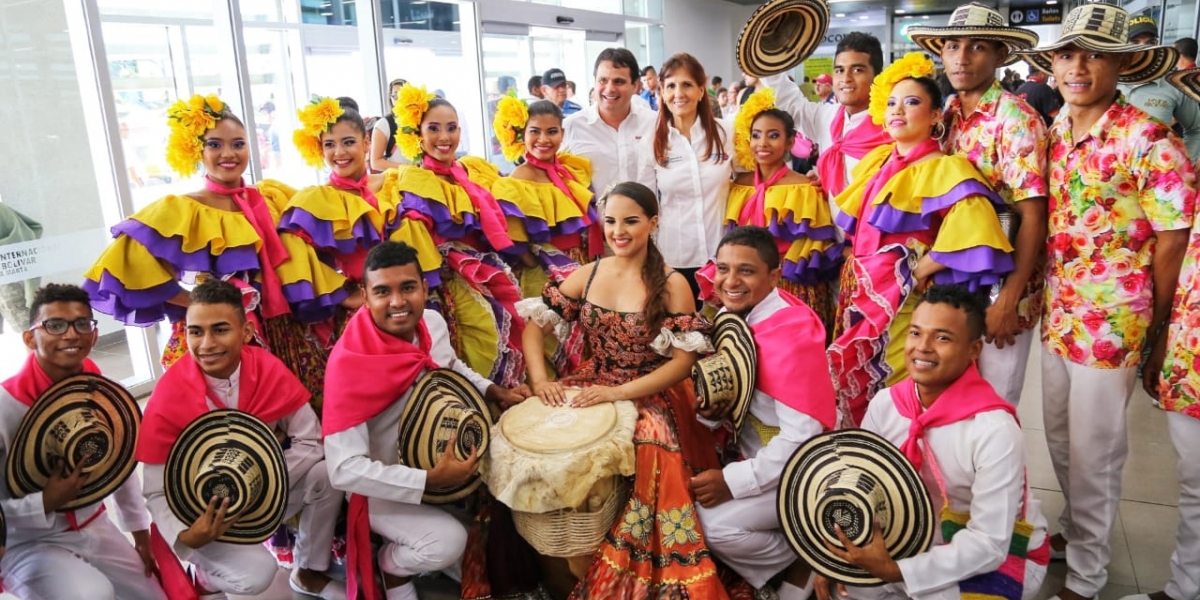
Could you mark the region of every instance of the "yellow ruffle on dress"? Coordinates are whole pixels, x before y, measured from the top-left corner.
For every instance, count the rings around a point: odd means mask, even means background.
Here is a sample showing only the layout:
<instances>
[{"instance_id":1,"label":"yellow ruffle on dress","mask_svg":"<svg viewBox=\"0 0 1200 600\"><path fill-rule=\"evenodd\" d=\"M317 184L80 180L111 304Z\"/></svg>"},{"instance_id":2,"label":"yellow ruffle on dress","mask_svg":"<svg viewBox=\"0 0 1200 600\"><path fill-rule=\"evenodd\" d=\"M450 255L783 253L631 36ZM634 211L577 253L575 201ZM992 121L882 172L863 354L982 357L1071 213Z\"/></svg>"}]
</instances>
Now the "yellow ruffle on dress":
<instances>
[{"instance_id":1,"label":"yellow ruffle on dress","mask_svg":"<svg viewBox=\"0 0 1200 600\"><path fill-rule=\"evenodd\" d=\"M594 203L594 194L590 188L592 171L591 163L588 159L567 153L560 153L557 158L573 178L563 180L571 194L569 195L550 182L537 182L511 177L502 177L495 180L491 190L497 200L510 202L516 205L525 215L525 226L529 240L538 243L554 242L557 248L567 253L576 248L566 247L573 242L578 246L578 240L554 240L563 236L580 233L597 218Z\"/></svg>"},{"instance_id":2,"label":"yellow ruffle on dress","mask_svg":"<svg viewBox=\"0 0 1200 600\"><path fill-rule=\"evenodd\" d=\"M477 247L481 250L491 250L491 247L479 247L483 240L478 211L464 188L454 182L445 180L430 170L416 165L403 165L395 169L397 178L394 191L389 194L394 202L405 211L413 211L426 217L432 224L432 231L438 244L447 241L460 241ZM500 176L498 169L490 163L478 157L466 156L458 161L466 170L471 181L490 191ZM514 202L497 199L506 215L509 238L520 247L529 241L525 225Z\"/></svg>"}]
</instances>

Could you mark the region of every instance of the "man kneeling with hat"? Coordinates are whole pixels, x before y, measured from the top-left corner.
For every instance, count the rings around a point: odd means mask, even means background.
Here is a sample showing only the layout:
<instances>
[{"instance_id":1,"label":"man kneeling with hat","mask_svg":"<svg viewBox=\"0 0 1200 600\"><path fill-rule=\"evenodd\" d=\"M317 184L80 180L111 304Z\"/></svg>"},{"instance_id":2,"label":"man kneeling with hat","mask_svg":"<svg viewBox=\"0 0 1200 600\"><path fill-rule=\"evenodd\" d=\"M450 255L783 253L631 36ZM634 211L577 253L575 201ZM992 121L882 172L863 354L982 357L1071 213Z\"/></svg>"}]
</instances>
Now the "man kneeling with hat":
<instances>
[{"instance_id":1,"label":"man kneeling with hat","mask_svg":"<svg viewBox=\"0 0 1200 600\"><path fill-rule=\"evenodd\" d=\"M152 573L153 562L150 552L150 523L138 479L132 475L132 440L116 439L135 435L137 406L123 389L115 390L128 399L128 411L112 412L88 398L88 408L103 413L98 419L127 429L114 434L108 449L121 463L121 475L110 478L99 472L83 473L93 458L105 461L105 457L83 457L71 471L58 453L50 452L52 472L39 474L35 453L45 456L55 424L51 420L78 408L59 403L64 396L47 392L64 380L85 374L99 375L99 368L87 357L99 336L87 293L74 285L50 284L37 291L30 307L31 328L22 335L31 352L20 371L2 384L0 391L0 460L9 466L9 476L0 482L0 504L7 519L7 548L0 563L5 590L24 600L81 598L96 599L167 599ZM133 533L134 547L104 513L103 498L112 493L122 530ZM49 475L38 491L13 489L28 481ZM97 376L96 388L120 387Z\"/></svg>"},{"instance_id":2,"label":"man kneeling with hat","mask_svg":"<svg viewBox=\"0 0 1200 600\"><path fill-rule=\"evenodd\" d=\"M465 491L464 484L476 477L480 447L474 446L466 456L458 456L455 438L448 439L443 452L430 429L441 428L443 419L428 415L402 440L400 426L416 420L406 419L408 404L422 400L412 391L420 379L441 366L454 372L439 383L419 386L426 391L463 379L488 400L504 405L514 404L533 394L526 388L503 389L470 369L454 354L446 322L437 311L424 309L428 288L420 270L416 250L401 242L382 242L367 254L363 274L365 305L351 318L331 354L327 369L323 427L333 486L351 493L348 521L348 587L353 591L360 582L368 598L377 597L369 541L371 530L383 536L385 544L378 554L388 600L414 600L418 597L410 578L424 572L445 571L457 579L461 574L461 558L466 548L467 532L459 520L446 509L422 503L445 489ZM427 442L426 457L436 451L436 463L428 470L398 463L398 442L409 445ZM474 391L457 385L455 395Z\"/></svg>"},{"instance_id":3,"label":"man kneeling with hat","mask_svg":"<svg viewBox=\"0 0 1200 600\"><path fill-rule=\"evenodd\" d=\"M148 402L137 456L144 464L145 494L157 528L176 555L195 566L194 586L203 599L223 599L228 594L250 595L262 593L272 584L277 567L274 555L260 543L262 531L255 538L237 529L240 518L250 522L248 515L226 515L231 499L201 498L195 512L200 517L189 523L177 516L181 502L175 490L195 483L191 471L171 472L179 453L202 454L205 447L173 448L197 419L213 411L231 409L251 415L267 425L283 445L288 487L279 508L285 514L269 516L267 520L300 515L290 587L301 595L335 600L346 598L341 586L323 573L329 566L334 529L343 498L329 483L320 436L320 424L308 401L311 395L282 361L266 350L249 344L255 328L246 318L241 291L229 282L213 279L201 283L191 292L186 317L187 354L169 368L159 381ZM209 441L220 444L229 433L209 433ZM265 473L265 488L283 484ZM276 528L265 527L267 536Z\"/></svg>"},{"instance_id":4,"label":"man kneeling with hat","mask_svg":"<svg viewBox=\"0 0 1200 600\"><path fill-rule=\"evenodd\" d=\"M869 542L855 547L839 527L835 529L844 549L828 547L837 558L888 584L880 587L852 587L847 590L853 598L959 598L971 595L1019 600L1036 595L1045 576L1050 551L1045 522L1038 501L1029 497L1023 439L1013 406L997 394L979 372L975 362L982 351L986 309L979 297L957 286L933 286L914 310L904 350L909 377L877 394L870 403L861 428L878 434L899 448L920 474L935 508L942 507L934 547L898 561L889 555L878 522ZM830 599L829 580L817 575L816 592L822 600Z\"/></svg>"},{"instance_id":5,"label":"man kneeling with hat","mask_svg":"<svg viewBox=\"0 0 1200 600\"><path fill-rule=\"evenodd\" d=\"M757 364L749 372L753 385L743 392L750 397L740 406L711 403L698 411L701 421L713 428L730 419L740 459L692 477L691 486L700 506L699 514L710 550L756 588L763 588L771 578L786 570L779 592L781 600L807 598L812 588L808 568L787 545L776 510L776 492L784 464L796 449L813 436L835 427L837 407L824 349L825 330L818 316L803 302L777 287L781 274L779 247L773 235L766 228L747 226L730 230L718 245L713 280L714 294L723 306L722 313L739 315L749 327L753 340L749 358ZM720 351L725 318L718 316L714 342Z\"/></svg>"}]
</instances>

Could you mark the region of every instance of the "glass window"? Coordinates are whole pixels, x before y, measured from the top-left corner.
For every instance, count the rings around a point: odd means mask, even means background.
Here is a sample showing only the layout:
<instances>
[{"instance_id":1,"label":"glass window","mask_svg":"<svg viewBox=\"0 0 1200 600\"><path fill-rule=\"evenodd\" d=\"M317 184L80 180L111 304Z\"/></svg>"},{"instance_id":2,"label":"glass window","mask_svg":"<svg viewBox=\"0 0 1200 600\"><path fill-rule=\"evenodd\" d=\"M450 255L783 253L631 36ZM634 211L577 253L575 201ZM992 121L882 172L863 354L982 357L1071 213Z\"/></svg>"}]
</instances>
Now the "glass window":
<instances>
[{"instance_id":1,"label":"glass window","mask_svg":"<svg viewBox=\"0 0 1200 600\"><path fill-rule=\"evenodd\" d=\"M638 17L655 20L663 20L663 0L624 0L624 14L627 16Z\"/></svg>"},{"instance_id":2,"label":"glass window","mask_svg":"<svg viewBox=\"0 0 1200 600\"><path fill-rule=\"evenodd\" d=\"M530 0L535 3L600 12L616 14L620 14L624 11L623 0Z\"/></svg>"},{"instance_id":3,"label":"glass window","mask_svg":"<svg viewBox=\"0 0 1200 600\"><path fill-rule=\"evenodd\" d=\"M1161 42L1170 45L1180 38L1196 36L1196 14L1197 4L1196 0L1167 0L1162 19L1163 30Z\"/></svg>"},{"instance_id":4,"label":"glass window","mask_svg":"<svg viewBox=\"0 0 1200 600\"><path fill-rule=\"evenodd\" d=\"M297 109L307 101L302 84L294 79L293 75L304 71L300 58L300 32L293 30L261 29L246 29L245 34L247 65L250 78L250 90L255 112L256 136L263 176L299 185L317 183L318 172L306 165L292 142L292 132L299 127L296 118Z\"/></svg>"}]
</instances>

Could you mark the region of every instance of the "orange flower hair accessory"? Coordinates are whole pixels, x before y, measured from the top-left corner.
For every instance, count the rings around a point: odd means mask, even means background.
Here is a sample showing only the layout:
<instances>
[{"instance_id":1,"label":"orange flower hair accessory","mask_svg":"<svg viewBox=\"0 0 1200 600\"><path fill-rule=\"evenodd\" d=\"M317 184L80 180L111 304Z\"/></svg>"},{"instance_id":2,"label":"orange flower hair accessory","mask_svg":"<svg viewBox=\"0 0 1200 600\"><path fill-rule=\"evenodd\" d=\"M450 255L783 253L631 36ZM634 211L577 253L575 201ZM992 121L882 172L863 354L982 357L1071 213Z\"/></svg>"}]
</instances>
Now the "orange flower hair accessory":
<instances>
[{"instance_id":1,"label":"orange flower hair accessory","mask_svg":"<svg viewBox=\"0 0 1200 600\"><path fill-rule=\"evenodd\" d=\"M296 112L302 128L293 131L293 141L303 159L309 165L318 168L324 166L324 156L320 140L320 136L331 128L344 111L336 99L327 97L314 97L310 103Z\"/></svg>"},{"instance_id":2,"label":"orange flower hair accessory","mask_svg":"<svg viewBox=\"0 0 1200 600\"><path fill-rule=\"evenodd\" d=\"M190 176L196 172L203 152L203 142L202 137L206 131L213 128L222 117L226 109L226 104L215 95L195 95L186 100L178 100L167 109L168 125L170 129L166 155L168 166L184 177Z\"/></svg>"},{"instance_id":3,"label":"orange flower hair accessory","mask_svg":"<svg viewBox=\"0 0 1200 600\"><path fill-rule=\"evenodd\" d=\"M433 94L428 92L424 86L417 86L407 82L399 91L393 109L393 113L396 117L397 129L395 136L397 144L404 156L414 163L419 163L423 153L420 143L420 125L424 115L428 110L430 101L437 97Z\"/></svg>"},{"instance_id":4,"label":"orange flower hair accessory","mask_svg":"<svg viewBox=\"0 0 1200 600\"><path fill-rule=\"evenodd\" d=\"M734 121L734 154L736 162L740 167L748 171L753 171L758 167L751 147L751 131L754 120L761 112L775 108L775 96L772 89L764 87L751 94L739 110Z\"/></svg>"},{"instance_id":5,"label":"orange flower hair accessory","mask_svg":"<svg viewBox=\"0 0 1200 600\"><path fill-rule=\"evenodd\" d=\"M880 125L884 123L888 97L896 84L904 79L922 77L932 77L935 73L935 65L923 52L910 52L900 59L894 62L874 78L870 90L869 114L875 124Z\"/></svg>"},{"instance_id":6,"label":"orange flower hair accessory","mask_svg":"<svg viewBox=\"0 0 1200 600\"><path fill-rule=\"evenodd\" d=\"M529 118L528 108L525 102L520 99L511 91L499 100L493 123L493 128L506 160L515 161L525 153L524 130Z\"/></svg>"}]
</instances>

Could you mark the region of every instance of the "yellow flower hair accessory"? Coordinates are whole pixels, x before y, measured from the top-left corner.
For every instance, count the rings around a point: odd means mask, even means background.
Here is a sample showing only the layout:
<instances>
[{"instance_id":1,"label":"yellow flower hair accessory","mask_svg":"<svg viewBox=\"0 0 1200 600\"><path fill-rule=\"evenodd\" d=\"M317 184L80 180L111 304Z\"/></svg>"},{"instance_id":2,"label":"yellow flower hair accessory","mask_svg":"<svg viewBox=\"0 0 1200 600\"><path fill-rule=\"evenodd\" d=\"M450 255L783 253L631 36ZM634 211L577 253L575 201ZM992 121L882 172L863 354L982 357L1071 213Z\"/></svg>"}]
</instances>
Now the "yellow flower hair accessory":
<instances>
[{"instance_id":1,"label":"yellow flower hair accessory","mask_svg":"<svg viewBox=\"0 0 1200 600\"><path fill-rule=\"evenodd\" d=\"M167 111L170 131L166 155L168 166L186 178L195 173L203 151L203 142L202 137L206 131L213 128L222 117L227 105L215 95L204 96L195 95L186 100L180 99L170 106Z\"/></svg>"},{"instance_id":2,"label":"yellow flower hair accessory","mask_svg":"<svg viewBox=\"0 0 1200 600\"><path fill-rule=\"evenodd\" d=\"M910 52L900 59L894 62L874 78L870 90L869 114L876 125L882 125L885 119L888 97L896 84L904 79L922 77L932 77L935 73L935 65L923 52Z\"/></svg>"},{"instance_id":3,"label":"yellow flower hair accessory","mask_svg":"<svg viewBox=\"0 0 1200 600\"><path fill-rule=\"evenodd\" d=\"M336 99L327 97L314 97L310 103L296 112L302 128L293 131L293 142L306 164L317 168L324 167L324 159L320 136L331 128L344 112L340 104Z\"/></svg>"},{"instance_id":4,"label":"yellow flower hair accessory","mask_svg":"<svg viewBox=\"0 0 1200 600\"><path fill-rule=\"evenodd\" d=\"M399 92L393 108L393 113L396 117L397 129L395 136L397 144L404 156L414 163L418 163L423 154L420 143L420 125L424 115L428 111L430 101L437 97L433 94L428 92L424 86L417 86L407 82Z\"/></svg>"},{"instance_id":5,"label":"yellow flower hair accessory","mask_svg":"<svg viewBox=\"0 0 1200 600\"><path fill-rule=\"evenodd\" d=\"M505 159L509 161L515 161L525 154L524 130L529 118L528 108L525 102L518 98L511 90L510 93L502 97L497 104L497 112L493 121L493 128Z\"/></svg>"},{"instance_id":6,"label":"yellow flower hair accessory","mask_svg":"<svg viewBox=\"0 0 1200 600\"><path fill-rule=\"evenodd\" d=\"M734 154L737 165L748 171L756 170L757 164L751 146L751 131L753 123L757 116L764 111L775 108L775 97L773 89L763 87L750 95L738 111L734 121Z\"/></svg>"}]
</instances>

